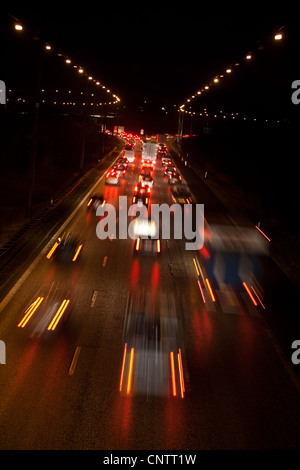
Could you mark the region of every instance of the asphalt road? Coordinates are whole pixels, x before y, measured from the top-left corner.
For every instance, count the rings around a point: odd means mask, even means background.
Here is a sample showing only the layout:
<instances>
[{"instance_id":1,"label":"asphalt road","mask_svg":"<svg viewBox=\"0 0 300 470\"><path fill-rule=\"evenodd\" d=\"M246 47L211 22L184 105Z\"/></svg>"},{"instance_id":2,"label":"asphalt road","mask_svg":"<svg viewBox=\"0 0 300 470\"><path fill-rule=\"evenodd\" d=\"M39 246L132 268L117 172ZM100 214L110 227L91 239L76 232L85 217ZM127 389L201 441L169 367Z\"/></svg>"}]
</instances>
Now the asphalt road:
<instances>
[{"instance_id":1,"label":"asphalt road","mask_svg":"<svg viewBox=\"0 0 300 470\"><path fill-rule=\"evenodd\" d=\"M86 209L87 198L62 230L79 234L83 241L83 247L76 262L63 263L46 256L55 238L42 250L22 281L16 285L8 303L0 312L0 339L6 343L6 365L0 365L0 449L51 450L73 449L78 450L183 450L256 449L287 450L300 448L300 411L299 390L288 363L288 358L284 360L265 319L268 305L254 307L244 293L238 296L238 306L229 312L221 301L212 302L207 288L202 284L205 302L199 286L202 282L194 261L202 262L197 253L185 250L184 240L162 240L162 252L156 257L133 254L134 241L109 238L101 240L95 235L99 217ZM175 382L177 394L172 396L172 378L169 383L156 395L151 382L143 392L138 386L127 394L119 392L124 354L124 327L129 295L148 291L152 299L167 295L178 301L184 385L183 398L179 392L179 378ZM128 196L129 207L140 168L139 162L129 168L119 187L105 185L103 177L94 192L102 192L109 203L117 207L119 195ZM154 172L154 185L151 197L152 203L171 203L170 187L163 176L159 161ZM38 307L24 327L18 326L39 296L57 308L51 311ZM56 310L64 298L70 299L71 308L66 310L54 331L47 329ZM203 190L202 203L211 205L211 195ZM147 379L153 378L148 365Z\"/></svg>"}]
</instances>

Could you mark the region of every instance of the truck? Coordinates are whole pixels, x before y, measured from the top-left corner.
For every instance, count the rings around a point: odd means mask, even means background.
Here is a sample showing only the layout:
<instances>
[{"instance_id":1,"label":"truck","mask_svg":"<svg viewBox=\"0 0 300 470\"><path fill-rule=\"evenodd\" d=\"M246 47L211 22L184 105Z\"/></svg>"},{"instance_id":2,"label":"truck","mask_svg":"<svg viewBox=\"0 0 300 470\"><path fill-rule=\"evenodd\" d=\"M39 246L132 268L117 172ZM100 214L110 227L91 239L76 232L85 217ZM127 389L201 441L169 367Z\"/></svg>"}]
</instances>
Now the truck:
<instances>
[{"instance_id":1,"label":"truck","mask_svg":"<svg viewBox=\"0 0 300 470\"><path fill-rule=\"evenodd\" d=\"M142 154L142 159L145 160L150 160L155 161L157 157L158 146L157 143L153 142L146 142L148 143L144 143Z\"/></svg>"},{"instance_id":2,"label":"truck","mask_svg":"<svg viewBox=\"0 0 300 470\"><path fill-rule=\"evenodd\" d=\"M249 306L247 300L251 299L250 305L258 306L259 304L263 305L264 290L262 284L262 258L269 255L269 250L268 243L255 227L249 226L239 226L227 224L209 224L205 220L205 241L204 245L200 250L197 258L194 262L198 260L200 264L196 269L201 275L204 291L207 287L213 302L215 302L215 293L221 303L223 311L230 313L240 310L240 304L239 299L242 299L248 309ZM203 298L205 297L199 280L198 284Z\"/></svg>"}]
</instances>

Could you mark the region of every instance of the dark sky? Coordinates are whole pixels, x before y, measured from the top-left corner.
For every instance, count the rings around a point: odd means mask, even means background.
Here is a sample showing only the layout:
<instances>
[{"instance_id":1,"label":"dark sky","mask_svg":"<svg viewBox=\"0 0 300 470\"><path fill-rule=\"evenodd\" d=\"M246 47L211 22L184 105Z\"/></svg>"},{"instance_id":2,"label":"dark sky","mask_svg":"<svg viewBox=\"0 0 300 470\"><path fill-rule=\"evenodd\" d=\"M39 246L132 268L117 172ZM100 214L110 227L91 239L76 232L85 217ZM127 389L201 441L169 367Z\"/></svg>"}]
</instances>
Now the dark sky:
<instances>
[{"instance_id":1,"label":"dark sky","mask_svg":"<svg viewBox=\"0 0 300 470\"><path fill-rule=\"evenodd\" d=\"M5 11L24 22L30 30L39 29L46 40L78 61L115 93L120 96L123 106L132 109L146 107L175 109L216 74L229 64L236 61L246 53L266 44L278 28L290 23L293 16L292 12L275 11L273 6L264 11L253 4L230 8L228 2L222 12L216 3L205 9L202 2L149 3L106 2L60 5L51 3L45 7L42 3L37 7L24 2L22 7L16 6L11 1ZM238 93L238 102L245 93L244 89L250 86L248 82Z\"/></svg>"}]
</instances>

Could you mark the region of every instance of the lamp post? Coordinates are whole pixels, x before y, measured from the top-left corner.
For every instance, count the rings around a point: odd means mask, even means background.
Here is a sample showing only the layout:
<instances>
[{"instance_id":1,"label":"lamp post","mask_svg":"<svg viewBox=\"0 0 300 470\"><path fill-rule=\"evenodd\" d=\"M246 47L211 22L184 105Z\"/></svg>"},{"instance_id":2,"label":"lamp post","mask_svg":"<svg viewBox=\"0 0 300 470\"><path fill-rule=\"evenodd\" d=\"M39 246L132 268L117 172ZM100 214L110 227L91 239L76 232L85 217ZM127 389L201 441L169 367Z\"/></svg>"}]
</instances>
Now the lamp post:
<instances>
[{"instance_id":1,"label":"lamp post","mask_svg":"<svg viewBox=\"0 0 300 470\"><path fill-rule=\"evenodd\" d=\"M179 113L178 128L178 135L177 139L178 143L181 143L183 134L183 127L184 111L181 109L179 109Z\"/></svg>"}]
</instances>

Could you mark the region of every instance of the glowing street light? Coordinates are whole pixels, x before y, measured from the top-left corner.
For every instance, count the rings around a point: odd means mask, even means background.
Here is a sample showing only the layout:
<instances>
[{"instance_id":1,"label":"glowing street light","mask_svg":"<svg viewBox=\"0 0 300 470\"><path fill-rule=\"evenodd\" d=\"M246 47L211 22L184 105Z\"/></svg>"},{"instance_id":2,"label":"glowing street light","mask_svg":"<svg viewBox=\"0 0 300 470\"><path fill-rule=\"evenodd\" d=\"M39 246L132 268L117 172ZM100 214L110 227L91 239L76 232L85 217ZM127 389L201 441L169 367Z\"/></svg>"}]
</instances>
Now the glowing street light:
<instances>
[{"instance_id":1,"label":"glowing street light","mask_svg":"<svg viewBox=\"0 0 300 470\"><path fill-rule=\"evenodd\" d=\"M17 23L14 25L15 30L20 31L24 30L23 29L23 26L21 24Z\"/></svg>"},{"instance_id":2,"label":"glowing street light","mask_svg":"<svg viewBox=\"0 0 300 470\"><path fill-rule=\"evenodd\" d=\"M281 40L283 36L282 35L281 33L277 33L274 37L275 40Z\"/></svg>"}]
</instances>

